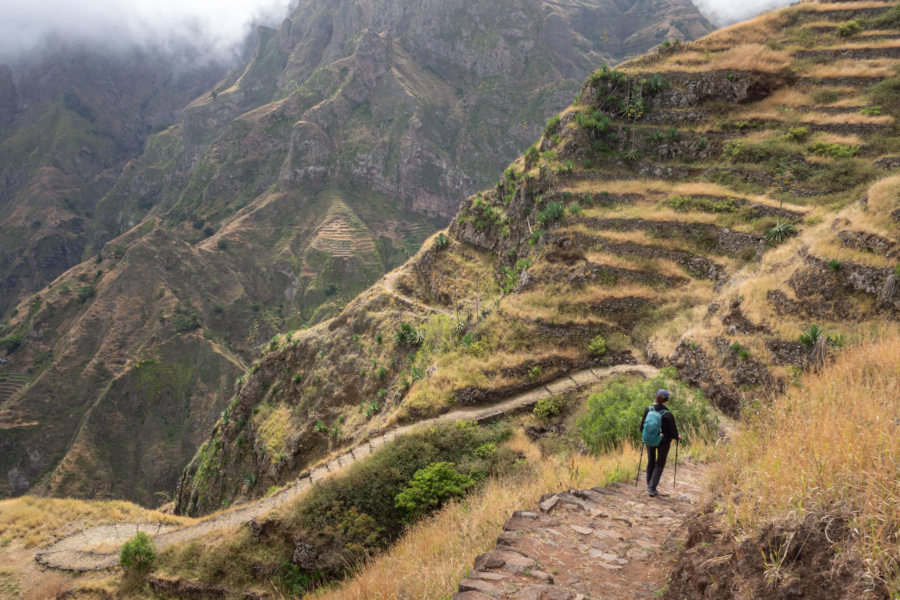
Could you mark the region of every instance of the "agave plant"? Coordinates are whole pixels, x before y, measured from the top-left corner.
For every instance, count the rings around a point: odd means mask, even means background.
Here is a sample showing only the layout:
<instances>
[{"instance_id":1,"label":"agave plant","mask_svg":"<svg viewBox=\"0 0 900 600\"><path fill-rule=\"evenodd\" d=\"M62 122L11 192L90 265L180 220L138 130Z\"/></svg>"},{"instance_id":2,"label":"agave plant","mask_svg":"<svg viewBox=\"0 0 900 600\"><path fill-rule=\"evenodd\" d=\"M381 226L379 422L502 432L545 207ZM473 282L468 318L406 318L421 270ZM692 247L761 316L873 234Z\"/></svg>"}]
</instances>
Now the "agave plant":
<instances>
[{"instance_id":1,"label":"agave plant","mask_svg":"<svg viewBox=\"0 0 900 600\"><path fill-rule=\"evenodd\" d=\"M799 337L799 341L805 346L810 348L814 347L819 339L826 335L825 334L824 330L816 324L812 324L802 331L801 335Z\"/></svg>"},{"instance_id":2,"label":"agave plant","mask_svg":"<svg viewBox=\"0 0 900 600\"><path fill-rule=\"evenodd\" d=\"M765 239L771 246L783 242L796 234L796 229L791 223L784 221L778 221L775 225L768 230L765 235Z\"/></svg>"}]
</instances>

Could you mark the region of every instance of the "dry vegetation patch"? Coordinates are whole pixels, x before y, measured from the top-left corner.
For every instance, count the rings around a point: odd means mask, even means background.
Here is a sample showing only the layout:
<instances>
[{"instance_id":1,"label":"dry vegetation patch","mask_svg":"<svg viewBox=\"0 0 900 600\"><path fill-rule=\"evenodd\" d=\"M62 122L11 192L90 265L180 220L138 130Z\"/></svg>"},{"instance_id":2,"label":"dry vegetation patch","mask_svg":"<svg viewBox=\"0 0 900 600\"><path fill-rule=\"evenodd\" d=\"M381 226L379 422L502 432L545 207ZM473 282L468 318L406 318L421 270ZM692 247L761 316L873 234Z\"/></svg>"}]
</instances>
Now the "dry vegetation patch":
<instances>
[{"instance_id":1,"label":"dry vegetation patch","mask_svg":"<svg viewBox=\"0 0 900 600\"><path fill-rule=\"evenodd\" d=\"M26 548L32 548L48 542L59 536L72 531L82 522L97 525L120 522L135 522L158 523L178 525L192 523L192 519L162 513L146 509L135 504L123 501L86 501L71 499L42 498L31 496L26 496L18 498L0 501L0 544L4 545L20 539Z\"/></svg>"},{"instance_id":2,"label":"dry vegetation patch","mask_svg":"<svg viewBox=\"0 0 900 600\"><path fill-rule=\"evenodd\" d=\"M834 523L834 539L845 542L831 549L837 555L858 555L875 580L886 582L894 594L900 592L900 554L896 539L900 517L900 443L895 416L900 412L896 391L900 386L900 331L889 327L871 340L847 346L833 364L819 373L809 373L783 397L745 413L747 426L727 450L713 483L713 492L720 500L721 511L731 536L744 539L760 535L767 526L786 520L797 524L812 516L826 527ZM790 560L777 565L789 573Z\"/></svg>"}]
</instances>

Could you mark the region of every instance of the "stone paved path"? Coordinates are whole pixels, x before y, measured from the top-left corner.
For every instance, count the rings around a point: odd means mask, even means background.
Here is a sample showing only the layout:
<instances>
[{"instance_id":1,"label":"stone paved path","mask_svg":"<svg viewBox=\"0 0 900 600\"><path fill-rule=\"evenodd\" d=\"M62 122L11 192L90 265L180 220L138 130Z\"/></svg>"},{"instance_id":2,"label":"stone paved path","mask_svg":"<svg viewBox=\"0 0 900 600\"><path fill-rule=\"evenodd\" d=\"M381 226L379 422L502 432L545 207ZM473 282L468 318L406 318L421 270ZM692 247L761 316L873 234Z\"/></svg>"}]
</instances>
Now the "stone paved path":
<instances>
[{"instance_id":1,"label":"stone paved path","mask_svg":"<svg viewBox=\"0 0 900 600\"><path fill-rule=\"evenodd\" d=\"M677 487L672 488L672 454L657 498L647 496L643 472L638 487L633 487L634 479L628 484L613 484L608 487L566 491L544 497L539 506L527 511L516 511L506 523L494 550L476 558L472 571L460 583L453 600L489 600L503 598L522 600L579 600L588 599L621 600L650 599L664 585L671 565L667 557L679 545L673 534L687 515L696 509L706 474L705 467L685 464L679 465Z\"/></svg>"},{"instance_id":2,"label":"stone paved path","mask_svg":"<svg viewBox=\"0 0 900 600\"><path fill-rule=\"evenodd\" d=\"M217 530L234 527L259 517L284 504L295 499L317 482L367 456L379 447L416 428L430 426L439 422L464 420L485 421L531 407L539 400L594 385L614 375L629 374L651 377L658 372L654 367L647 365L617 365L612 367L591 369L574 372L527 392L516 395L490 406L459 409L440 416L397 428L359 444L333 459L304 473L293 482L272 495L244 505L238 506L188 526L177 528L151 523L123 523L93 527L74 533L38 550L34 560L47 567L71 571L92 571L110 568L118 564L118 547L141 530L154 538L158 549L195 539Z\"/></svg>"}]
</instances>

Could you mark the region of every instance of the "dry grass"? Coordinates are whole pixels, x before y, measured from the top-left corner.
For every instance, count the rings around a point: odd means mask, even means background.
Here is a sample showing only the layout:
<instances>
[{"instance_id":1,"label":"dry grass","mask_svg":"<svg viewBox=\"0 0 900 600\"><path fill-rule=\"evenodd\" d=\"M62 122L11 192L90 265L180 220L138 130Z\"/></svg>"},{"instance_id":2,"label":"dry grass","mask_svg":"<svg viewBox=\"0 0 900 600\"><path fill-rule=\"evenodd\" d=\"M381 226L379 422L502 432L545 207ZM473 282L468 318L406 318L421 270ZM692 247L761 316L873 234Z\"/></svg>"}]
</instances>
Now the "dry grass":
<instances>
[{"instance_id":1,"label":"dry grass","mask_svg":"<svg viewBox=\"0 0 900 600\"><path fill-rule=\"evenodd\" d=\"M608 299L621 298L641 298L654 305L659 301L658 294L649 288L638 283L630 282L620 282L613 286L596 285L574 290L566 284L559 285L551 284L538 291L526 292L507 297L503 303L503 308L511 314L520 318L540 319L549 323L565 323L592 326L606 325L616 327L616 313L604 315L597 314L594 305Z\"/></svg>"},{"instance_id":2,"label":"dry grass","mask_svg":"<svg viewBox=\"0 0 900 600\"><path fill-rule=\"evenodd\" d=\"M567 186L559 188L564 192L569 192L576 195L585 193L594 194L605 192L613 194L642 194L647 202L656 202L678 195L741 198L751 202L803 213L809 211L807 207L784 202L762 195L740 193L720 184L702 181L692 182L677 182L649 179L629 179L606 181L584 179L570 182ZM620 210L626 210L625 204Z\"/></svg>"},{"instance_id":3,"label":"dry grass","mask_svg":"<svg viewBox=\"0 0 900 600\"><path fill-rule=\"evenodd\" d=\"M641 257L622 257L606 253L599 251L590 251L585 254L585 258L590 262L594 264L659 274L664 276L671 277L685 278L684 269L670 261L660 259Z\"/></svg>"},{"instance_id":4,"label":"dry grass","mask_svg":"<svg viewBox=\"0 0 900 600\"><path fill-rule=\"evenodd\" d=\"M455 592L459 581L471 566L475 557L493 547L505 521L513 510L535 506L541 494L571 488L599 485L631 476L636 466L637 452L631 447L621 452L600 457L573 455L567 460L541 456L540 450L519 431L509 444L527 457L532 468L520 474L490 481L481 491L464 501L448 505L432 518L418 523L387 553L368 562L355 577L330 590L321 590L307 597L325 600L350 599L412 599L449 597Z\"/></svg>"},{"instance_id":5,"label":"dry grass","mask_svg":"<svg viewBox=\"0 0 900 600\"><path fill-rule=\"evenodd\" d=\"M713 491L720 499L733 534L740 536L756 534L770 522L785 519L801 519L807 514L849 518L849 524L858 534L854 547L841 550L860 553L876 577L895 578L900 566L900 548L895 541L900 519L900 437L895 416L900 412L900 332L893 326L867 340L846 347L836 361L821 372L809 375L782 397L761 407L748 419L748 425L730 447L714 479Z\"/></svg>"},{"instance_id":6,"label":"dry grass","mask_svg":"<svg viewBox=\"0 0 900 600\"><path fill-rule=\"evenodd\" d=\"M192 519L165 514L143 508L135 504L123 501L86 501L71 499L54 499L26 496L19 498L0 501L0 540L21 540L25 547L30 548L49 542L58 536L79 528L82 524L91 526L110 523L136 521L152 523L177 524L193 523Z\"/></svg>"},{"instance_id":7,"label":"dry grass","mask_svg":"<svg viewBox=\"0 0 900 600\"><path fill-rule=\"evenodd\" d=\"M838 144L854 146L860 146L866 143L859 135L843 135L834 133L818 132L813 137L814 141L832 144ZM812 157L806 156L807 160Z\"/></svg>"},{"instance_id":8,"label":"dry grass","mask_svg":"<svg viewBox=\"0 0 900 600\"><path fill-rule=\"evenodd\" d=\"M760 43L740 43L720 52L705 52L701 49L687 51L673 55L667 62L661 63L660 71L694 71L723 70L767 72L776 72L789 66L791 59L790 53L782 50L774 50Z\"/></svg>"},{"instance_id":9,"label":"dry grass","mask_svg":"<svg viewBox=\"0 0 900 600\"><path fill-rule=\"evenodd\" d=\"M845 112L835 114L808 110L796 111L791 108L785 110L769 109L758 107L741 114L741 118L748 120L754 119L799 124L882 124L887 125L893 122L893 118L889 115L866 115L852 109Z\"/></svg>"},{"instance_id":10,"label":"dry grass","mask_svg":"<svg viewBox=\"0 0 900 600\"><path fill-rule=\"evenodd\" d=\"M886 215L900 207L900 175L895 175L880 180L871 186L868 192L868 210L881 215ZM889 221L885 223L889 228L891 224Z\"/></svg>"},{"instance_id":11,"label":"dry grass","mask_svg":"<svg viewBox=\"0 0 900 600\"><path fill-rule=\"evenodd\" d=\"M812 2L802 4L803 8L815 12L831 12L873 8L888 8L894 5L894 2L867 1L850 1L848 2Z\"/></svg>"},{"instance_id":12,"label":"dry grass","mask_svg":"<svg viewBox=\"0 0 900 600\"><path fill-rule=\"evenodd\" d=\"M848 60L836 61L828 64L816 65L811 66L803 71L802 76L814 78L841 77L886 78L895 74L897 61L889 58L880 58L878 59L856 60Z\"/></svg>"},{"instance_id":13,"label":"dry grass","mask_svg":"<svg viewBox=\"0 0 900 600\"><path fill-rule=\"evenodd\" d=\"M763 44L771 38L772 32L779 30L782 26L783 18L782 14L769 12L749 20L722 28L691 44L691 46L701 47L729 47L750 42Z\"/></svg>"}]
</instances>

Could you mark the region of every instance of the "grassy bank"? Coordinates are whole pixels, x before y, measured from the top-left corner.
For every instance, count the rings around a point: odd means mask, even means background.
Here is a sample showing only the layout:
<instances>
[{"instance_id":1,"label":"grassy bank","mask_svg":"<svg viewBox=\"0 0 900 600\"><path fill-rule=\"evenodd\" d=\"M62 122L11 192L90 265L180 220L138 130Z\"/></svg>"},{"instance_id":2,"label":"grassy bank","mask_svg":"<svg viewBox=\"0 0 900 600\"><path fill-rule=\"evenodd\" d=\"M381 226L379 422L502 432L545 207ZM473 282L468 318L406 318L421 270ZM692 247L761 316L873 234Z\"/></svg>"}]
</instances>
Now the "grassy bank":
<instances>
[{"instance_id":1,"label":"grassy bank","mask_svg":"<svg viewBox=\"0 0 900 600\"><path fill-rule=\"evenodd\" d=\"M900 592L900 547L897 540L900 529L900 424L900 332L893 330L872 340L846 347L833 363L819 373L809 373L783 396L746 415L746 427L723 457L712 487L730 534L737 540L758 537L773 524L817 521L826 531L836 557L859 557L873 580L885 582L895 598ZM790 570L790 564L762 556L770 573L780 568ZM781 548L782 559L788 548Z\"/></svg>"}]
</instances>

